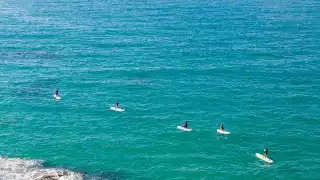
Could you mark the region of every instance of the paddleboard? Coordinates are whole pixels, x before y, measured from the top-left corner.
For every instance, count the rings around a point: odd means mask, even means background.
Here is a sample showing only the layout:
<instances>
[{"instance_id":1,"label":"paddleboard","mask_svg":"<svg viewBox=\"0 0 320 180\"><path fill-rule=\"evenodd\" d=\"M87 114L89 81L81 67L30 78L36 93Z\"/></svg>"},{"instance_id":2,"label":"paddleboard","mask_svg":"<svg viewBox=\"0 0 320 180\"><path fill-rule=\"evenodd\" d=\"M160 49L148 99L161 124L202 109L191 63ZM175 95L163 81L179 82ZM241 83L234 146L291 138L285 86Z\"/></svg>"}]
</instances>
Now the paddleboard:
<instances>
[{"instance_id":1,"label":"paddleboard","mask_svg":"<svg viewBox=\"0 0 320 180\"><path fill-rule=\"evenodd\" d=\"M125 110L120 108L114 107L110 107L110 111L111 110L119 112L124 112Z\"/></svg>"},{"instance_id":2,"label":"paddleboard","mask_svg":"<svg viewBox=\"0 0 320 180\"><path fill-rule=\"evenodd\" d=\"M217 129L217 132L221 134L230 134L232 133L224 130L223 132L221 129Z\"/></svg>"},{"instance_id":3,"label":"paddleboard","mask_svg":"<svg viewBox=\"0 0 320 180\"><path fill-rule=\"evenodd\" d=\"M192 131L192 129L183 127L184 126L177 126L177 129L179 129L183 131L188 131L188 132Z\"/></svg>"},{"instance_id":4,"label":"paddleboard","mask_svg":"<svg viewBox=\"0 0 320 180\"><path fill-rule=\"evenodd\" d=\"M254 154L256 155L256 157L264 161L269 163L273 163L273 160L269 158L266 158L265 156L258 153Z\"/></svg>"},{"instance_id":5,"label":"paddleboard","mask_svg":"<svg viewBox=\"0 0 320 180\"><path fill-rule=\"evenodd\" d=\"M55 94L53 95L54 99L59 100L62 98L58 95Z\"/></svg>"}]
</instances>

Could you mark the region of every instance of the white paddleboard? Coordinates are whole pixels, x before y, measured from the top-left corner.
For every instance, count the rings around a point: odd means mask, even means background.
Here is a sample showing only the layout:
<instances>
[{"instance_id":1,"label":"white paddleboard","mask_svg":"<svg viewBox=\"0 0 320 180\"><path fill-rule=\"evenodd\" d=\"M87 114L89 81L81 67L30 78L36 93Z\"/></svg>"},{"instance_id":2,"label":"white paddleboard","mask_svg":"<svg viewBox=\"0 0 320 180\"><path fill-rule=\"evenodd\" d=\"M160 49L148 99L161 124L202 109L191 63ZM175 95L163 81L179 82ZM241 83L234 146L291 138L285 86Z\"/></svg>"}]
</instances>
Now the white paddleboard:
<instances>
[{"instance_id":1,"label":"white paddleboard","mask_svg":"<svg viewBox=\"0 0 320 180\"><path fill-rule=\"evenodd\" d=\"M224 130L223 132L221 129L217 129L217 132L221 134L230 134L232 133Z\"/></svg>"},{"instance_id":2,"label":"white paddleboard","mask_svg":"<svg viewBox=\"0 0 320 180\"><path fill-rule=\"evenodd\" d=\"M183 131L188 131L188 132L192 131L192 129L183 127L184 126L177 126L177 129L179 129Z\"/></svg>"},{"instance_id":3,"label":"white paddleboard","mask_svg":"<svg viewBox=\"0 0 320 180\"><path fill-rule=\"evenodd\" d=\"M111 110L119 112L124 112L125 110L120 108L114 107L110 107L110 111Z\"/></svg>"},{"instance_id":4,"label":"white paddleboard","mask_svg":"<svg viewBox=\"0 0 320 180\"><path fill-rule=\"evenodd\" d=\"M59 100L62 98L58 95L55 94L53 95L54 99Z\"/></svg>"},{"instance_id":5,"label":"white paddleboard","mask_svg":"<svg viewBox=\"0 0 320 180\"><path fill-rule=\"evenodd\" d=\"M258 153L254 154L256 155L256 157L264 161L269 163L273 163L273 160L269 158L265 157L265 156Z\"/></svg>"}]
</instances>

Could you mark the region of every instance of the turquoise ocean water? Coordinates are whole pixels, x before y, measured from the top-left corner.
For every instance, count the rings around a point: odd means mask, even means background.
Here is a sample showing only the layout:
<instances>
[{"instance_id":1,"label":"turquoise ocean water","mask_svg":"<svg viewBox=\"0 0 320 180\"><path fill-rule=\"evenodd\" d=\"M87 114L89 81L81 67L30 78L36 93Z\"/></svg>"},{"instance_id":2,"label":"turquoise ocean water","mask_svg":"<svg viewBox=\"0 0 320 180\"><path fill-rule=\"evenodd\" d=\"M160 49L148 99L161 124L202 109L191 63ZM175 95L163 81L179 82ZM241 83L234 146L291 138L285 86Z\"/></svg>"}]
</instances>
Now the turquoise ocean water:
<instances>
[{"instance_id":1,"label":"turquoise ocean water","mask_svg":"<svg viewBox=\"0 0 320 180\"><path fill-rule=\"evenodd\" d=\"M50 0L1 0L0 8L0 156L5 157L45 161L42 168L62 168L81 173L84 179L217 179L221 180L274 179L284 180L301 179L320 179L320 54L320 2L316 0L305 1L243 0L200 1L192 0L152 0L148 1L110 0L70 0L66 1ZM269 166L255 157L256 152L262 153L265 146L269 147L269 154L276 162ZM221 122L233 133L227 137L215 134ZM120 113L107 110L117 99L126 112ZM188 133L175 129L186 119L193 131ZM7 179L13 170L4 168L0 166L0 179ZM59 88L62 100L56 102L51 95Z\"/></svg>"}]
</instances>

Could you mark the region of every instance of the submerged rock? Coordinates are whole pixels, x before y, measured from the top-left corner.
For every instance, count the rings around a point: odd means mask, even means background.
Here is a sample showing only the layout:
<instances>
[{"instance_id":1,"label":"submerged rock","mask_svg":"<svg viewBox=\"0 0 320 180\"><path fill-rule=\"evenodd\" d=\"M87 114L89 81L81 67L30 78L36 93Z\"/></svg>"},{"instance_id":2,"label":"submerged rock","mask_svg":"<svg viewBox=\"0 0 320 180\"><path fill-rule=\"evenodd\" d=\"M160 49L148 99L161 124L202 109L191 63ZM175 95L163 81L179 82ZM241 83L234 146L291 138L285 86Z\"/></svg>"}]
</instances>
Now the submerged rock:
<instances>
[{"instance_id":1,"label":"submerged rock","mask_svg":"<svg viewBox=\"0 0 320 180\"><path fill-rule=\"evenodd\" d=\"M0 157L0 179L13 180L83 180L83 178L82 174L63 169L53 168L47 168L43 167L43 161L39 160L29 160L16 158L12 158Z\"/></svg>"}]
</instances>

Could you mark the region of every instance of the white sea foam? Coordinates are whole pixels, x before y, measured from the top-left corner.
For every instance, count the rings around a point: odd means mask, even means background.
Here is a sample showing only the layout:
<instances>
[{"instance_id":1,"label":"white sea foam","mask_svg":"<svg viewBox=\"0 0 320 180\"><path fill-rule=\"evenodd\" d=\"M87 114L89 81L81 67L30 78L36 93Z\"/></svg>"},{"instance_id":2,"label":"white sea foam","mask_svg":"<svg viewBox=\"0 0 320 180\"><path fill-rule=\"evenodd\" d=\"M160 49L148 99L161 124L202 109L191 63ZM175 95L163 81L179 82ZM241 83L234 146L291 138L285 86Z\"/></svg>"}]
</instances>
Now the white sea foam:
<instances>
[{"instance_id":1,"label":"white sea foam","mask_svg":"<svg viewBox=\"0 0 320 180\"><path fill-rule=\"evenodd\" d=\"M43 167L43 161L39 160L29 160L25 159L13 158L0 157L0 180L45 180L43 179L50 180L82 180L83 176L79 173L77 173L64 169L51 168L47 168Z\"/></svg>"}]
</instances>

